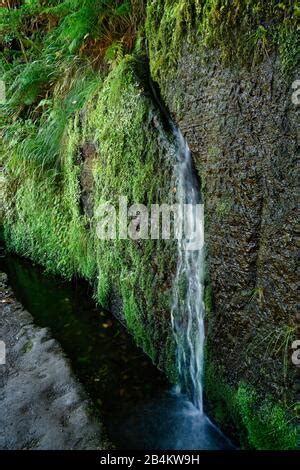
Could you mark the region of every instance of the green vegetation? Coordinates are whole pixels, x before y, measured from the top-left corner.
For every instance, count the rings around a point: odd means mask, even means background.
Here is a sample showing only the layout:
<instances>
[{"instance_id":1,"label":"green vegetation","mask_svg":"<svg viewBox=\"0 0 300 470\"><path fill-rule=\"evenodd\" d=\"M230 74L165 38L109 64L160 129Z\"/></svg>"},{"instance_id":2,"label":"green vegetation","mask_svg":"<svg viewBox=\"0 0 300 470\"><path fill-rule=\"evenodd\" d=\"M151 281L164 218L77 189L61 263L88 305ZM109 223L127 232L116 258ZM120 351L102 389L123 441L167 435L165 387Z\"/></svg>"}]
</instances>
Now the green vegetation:
<instances>
[{"instance_id":1,"label":"green vegetation","mask_svg":"<svg viewBox=\"0 0 300 470\"><path fill-rule=\"evenodd\" d=\"M209 281L205 287L204 296L205 311L207 315L208 314L212 312L213 308L213 293L212 288L210 283Z\"/></svg>"},{"instance_id":2,"label":"green vegetation","mask_svg":"<svg viewBox=\"0 0 300 470\"><path fill-rule=\"evenodd\" d=\"M100 241L96 236L96 208L100 202L118 203L118 195L127 196L129 205L135 202L149 204L167 200L169 196L171 141L166 139L163 150L160 132L153 126L153 116L159 123L159 115L152 104L143 83L145 64L139 53L142 49L142 37L143 1L65 1L61 2L27 2L17 9L1 9L0 14L0 28L1 34L0 53L1 67L7 87L7 103L1 107L2 162L5 166L4 233L8 248L44 266L46 270L69 278L80 276L89 280L95 287L95 299L103 305L109 305L112 291L120 293L126 322L137 342L170 377L174 376L174 346L169 327L170 277L174 268L173 248L162 241L134 241L124 240ZM91 159L92 185L85 188L82 178L86 161L84 147L91 144L95 147L95 156ZM94 203L93 214L87 214L83 205L82 190L91 191ZM132 56L126 55L132 49Z\"/></svg>"},{"instance_id":3,"label":"green vegetation","mask_svg":"<svg viewBox=\"0 0 300 470\"><path fill-rule=\"evenodd\" d=\"M88 114L83 131L86 141L94 142L99 151L99 156L94 163L93 170L95 185L95 208L102 202L108 202L118 208L120 196L127 195L129 205L136 203L142 203L149 206L160 201L163 196L167 201L170 184L171 162L157 145L157 132L152 125L152 117L155 110L150 105L149 99L143 95L143 88L136 78L136 70L144 66L133 58L127 56L105 81L98 101L90 100L88 107ZM108 304L111 288L116 286L122 295L125 316L129 329L133 331L138 342L149 354L153 359L157 360L158 345L168 334L168 321L161 321L168 312L170 290L168 280L169 274L172 270L172 244L161 241L145 240L134 241L128 240L114 240L96 244L96 256L98 268L98 277L97 296L102 304ZM173 148L170 140L165 150Z\"/></svg>"},{"instance_id":4,"label":"green vegetation","mask_svg":"<svg viewBox=\"0 0 300 470\"><path fill-rule=\"evenodd\" d=\"M274 49L279 49L283 71L291 70L297 63L299 46L296 25L300 10L295 1L289 0L281 2L277 0L268 1L260 0L163 0L150 0L147 5L147 12L146 31L149 44L149 50L152 76L158 81L164 81L171 73L182 53L182 46L185 41L193 45L201 57L203 48L217 50L221 60L228 64L241 63L250 65L258 61L263 57L269 57Z\"/></svg>"},{"instance_id":5,"label":"green vegetation","mask_svg":"<svg viewBox=\"0 0 300 470\"><path fill-rule=\"evenodd\" d=\"M33 347L33 343L32 340L30 340L25 344L24 348L24 352L27 353L31 352Z\"/></svg>"},{"instance_id":6,"label":"green vegetation","mask_svg":"<svg viewBox=\"0 0 300 470\"><path fill-rule=\"evenodd\" d=\"M0 183L4 196L4 235L8 248L44 266L47 271L61 275L69 279L76 276L84 277L93 285L97 302L110 308L111 298L118 292L125 320L136 341L167 374L171 381L176 381L174 342L170 328L170 312L171 278L174 271L175 247L172 242L145 240L134 241L126 240L101 241L96 237L97 207L102 202L118 205L119 196L127 195L129 205L137 202L147 204L172 201L171 159L174 151L172 138L163 127L159 114L151 99L144 77L147 66L144 56L147 52L144 38L145 2L141 0L30 0L16 2L17 8L0 8L0 75L6 84L7 100L0 108L0 142L1 164L4 170ZM252 65L278 48L284 73L293 69L297 61L296 18L299 10L292 1L233 0L148 0L146 27L152 76L162 84L169 78L181 55L183 42L187 41L201 53L205 49L218 50L218 56L226 64L246 63ZM208 361L206 376L206 393L214 408L215 419L225 429L233 424L241 433L243 446L261 449L288 449L296 446L295 432L288 423L284 409L267 397L263 399L248 385L241 382L237 390L221 381L219 370ZM205 291L205 305L208 313L213 311L213 292L207 276ZM230 209L230 199L220 200L217 212L220 218L227 216ZM282 350L286 351L291 333L289 329L279 342ZM218 158L219 148L211 147L208 156L211 160ZM84 191L90 194L92 202L89 211L84 202ZM202 188L205 189L205 173L201 168ZM177 100L177 109L183 108L180 96Z\"/></svg>"},{"instance_id":7,"label":"green vegetation","mask_svg":"<svg viewBox=\"0 0 300 470\"><path fill-rule=\"evenodd\" d=\"M95 80L93 73L87 80L85 104L81 111L65 112L66 108L74 95L73 87L61 103L54 95L55 105L51 111L50 122L56 122L57 116L64 115L63 124L58 133L59 138L49 140L50 148L40 142L53 129L47 121L36 130L33 125L17 139L8 141L8 136L3 137L7 145L4 157L7 172L6 215L4 225L5 235L9 248L43 265L48 270L70 278L75 275L83 276L92 282L96 279L96 299L103 305L109 305L112 288L121 293L125 319L137 342L162 367L168 369L171 376L173 350L168 325L170 286L168 279L172 270L172 246L166 246L165 242L148 240L138 241L125 240L99 241L96 236L96 213L90 220L80 207L81 196L80 175L83 166L82 151L86 143L92 142L98 150L92 165L95 210L101 202L113 203L118 207L118 196L127 195L129 205L135 202L149 204L159 202L158 198L163 197L162 187L167 199L170 181L167 150L172 148L171 142L166 142L165 154L158 147L158 134L151 122L155 111L136 77L135 69L141 66L139 60L128 56L103 80ZM50 167L47 155L52 156L55 149L55 156ZM167 342L171 347L162 347ZM84 112L86 119L80 118Z\"/></svg>"},{"instance_id":8,"label":"green vegetation","mask_svg":"<svg viewBox=\"0 0 300 470\"><path fill-rule=\"evenodd\" d=\"M8 101L4 111L15 119L20 116L37 119L48 105L55 87L60 87L61 94L66 93L73 78L73 74L87 64L98 70L108 71L109 63L114 57L112 51L117 50L119 60L133 48L143 18L144 6L143 1L113 0L66 0L62 1L56 0L44 2L37 0L28 0L18 8L0 8L0 72L8 87Z\"/></svg>"},{"instance_id":9,"label":"green vegetation","mask_svg":"<svg viewBox=\"0 0 300 470\"><path fill-rule=\"evenodd\" d=\"M225 218L230 212L232 203L229 197L223 196L225 197L220 198L217 203L216 206L215 211L219 218Z\"/></svg>"},{"instance_id":10,"label":"green vegetation","mask_svg":"<svg viewBox=\"0 0 300 470\"><path fill-rule=\"evenodd\" d=\"M282 450L295 449L297 446L297 431L295 426L289 419L285 408L279 404L273 401L271 396L262 397L258 395L254 388L246 383L240 382L238 387L236 388L227 384L223 378L224 372L212 362L208 360L206 366L205 384L207 397L209 398L212 413L217 423L225 430L236 429L242 444L243 448L250 448L260 450Z\"/></svg>"}]
</instances>

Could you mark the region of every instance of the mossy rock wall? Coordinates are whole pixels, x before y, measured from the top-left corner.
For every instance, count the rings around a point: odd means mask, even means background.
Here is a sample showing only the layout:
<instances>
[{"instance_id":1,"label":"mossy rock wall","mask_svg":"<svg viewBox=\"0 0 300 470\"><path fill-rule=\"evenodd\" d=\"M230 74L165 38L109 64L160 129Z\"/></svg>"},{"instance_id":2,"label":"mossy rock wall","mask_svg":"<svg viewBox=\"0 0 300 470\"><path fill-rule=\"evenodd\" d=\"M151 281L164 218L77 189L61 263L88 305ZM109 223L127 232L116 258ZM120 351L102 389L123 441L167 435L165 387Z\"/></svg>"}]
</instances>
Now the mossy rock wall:
<instances>
[{"instance_id":1,"label":"mossy rock wall","mask_svg":"<svg viewBox=\"0 0 300 470\"><path fill-rule=\"evenodd\" d=\"M46 267L48 271L60 274L68 278L75 276L86 277L95 287L95 299L102 305L111 309L127 326L137 342L159 367L165 370L171 380L174 376L174 346L170 326L170 311L171 279L175 266L175 247L173 241L151 240L99 240L96 233L97 225L97 209L100 203L113 204L118 212L119 196L127 197L128 207L135 202L148 206L172 201L172 168L175 149L171 135L165 126L143 79L139 77L146 66L142 58L127 56L103 81L99 78L81 108L68 117L58 148L60 168L56 173L46 168L42 169L31 159L18 161L18 153L24 151L24 139L11 147L15 155L10 154L11 148L4 157L6 168L6 184L4 225L6 241L10 249Z\"/></svg>"},{"instance_id":2,"label":"mossy rock wall","mask_svg":"<svg viewBox=\"0 0 300 470\"><path fill-rule=\"evenodd\" d=\"M289 2L284 2L286 10L283 16L275 14L275 2L206 2L156 1L148 2L147 31L149 44L151 73L159 86L166 104L189 144L202 187L205 204L205 230L207 249L207 286L206 293L207 317L206 373L205 390L208 405L217 422L231 434L238 428L243 446L263 449L272 448L292 448L296 446L295 415L296 411L294 387L296 368L291 361L291 346L296 334L296 261L295 244L296 222L296 184L297 110L292 101L292 82L296 79L294 49L288 45L295 32L293 14L288 15ZM266 30L266 41L252 42L253 49L246 48L259 25ZM260 24L255 18L259 10ZM249 10L250 3L258 9ZM287 424L289 420L294 423L290 428ZM271 9L274 14L270 23ZM230 33L230 20L233 28Z\"/></svg>"},{"instance_id":3,"label":"mossy rock wall","mask_svg":"<svg viewBox=\"0 0 300 470\"><path fill-rule=\"evenodd\" d=\"M67 28L67 35L52 36L50 23L40 22L41 37L21 43L27 50L11 50L10 26L6 25L2 65L10 78L8 112L5 119L1 116L1 154L4 171L0 184L5 198L0 212L4 217L4 232L8 248L43 265L47 270L67 277L82 276L94 284L96 301L112 310L126 324L138 343L167 374L174 381L174 343L170 326L171 283L176 261L175 247L173 242L142 240L101 241L96 237L97 208L101 202L117 204L119 196L127 196L129 205L173 202L173 183L174 142L148 89L147 73L157 82L166 105L185 136L192 151L206 205L207 272L205 297L207 316L206 372L205 387L208 406L217 422L233 436L238 431L242 446L263 449L272 448L283 449L296 447L294 419L294 370L290 358L290 345L295 336L296 279L294 246L296 195L296 110L291 100L291 85L296 76L297 51L296 20L299 10L294 1L233 0L147 0L146 24L150 73L140 55L126 56L122 48L110 58L100 74L83 58L85 48L88 55L93 52L93 40L89 42L89 18L95 18L93 7L89 1L89 15L79 31L83 48L76 38L76 28ZM43 54L36 54L32 43L46 36ZM143 51L143 28L141 24L136 50ZM42 30L50 27L50 36ZM12 15L18 19L18 9Z\"/></svg>"}]
</instances>

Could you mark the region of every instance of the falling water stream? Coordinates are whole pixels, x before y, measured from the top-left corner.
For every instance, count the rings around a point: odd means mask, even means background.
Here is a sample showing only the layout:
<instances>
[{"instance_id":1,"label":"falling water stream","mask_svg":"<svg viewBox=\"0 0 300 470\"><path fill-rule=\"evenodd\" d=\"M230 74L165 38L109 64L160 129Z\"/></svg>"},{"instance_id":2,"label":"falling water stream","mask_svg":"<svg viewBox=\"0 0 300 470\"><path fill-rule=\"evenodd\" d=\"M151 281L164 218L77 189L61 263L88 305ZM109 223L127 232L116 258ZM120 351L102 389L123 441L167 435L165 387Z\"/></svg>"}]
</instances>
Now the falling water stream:
<instances>
[{"instance_id":1,"label":"falling water stream","mask_svg":"<svg viewBox=\"0 0 300 470\"><path fill-rule=\"evenodd\" d=\"M178 389L187 395L202 416L203 412L203 386L204 326L204 316L205 312L204 295L204 214L198 182L193 167L190 149L180 130L176 127L162 101L157 87L150 78L149 85L153 98L156 102L174 138L176 149L173 162L176 193L176 203L180 207L178 223L175 232L179 227L180 235L177 242L177 266L176 273L173 283L173 299L171 313L172 327L176 343L177 368L180 381Z\"/></svg>"},{"instance_id":2,"label":"falling water stream","mask_svg":"<svg viewBox=\"0 0 300 470\"><path fill-rule=\"evenodd\" d=\"M172 325L177 347L177 363L181 386L196 407L203 413L203 395L202 388L204 337L204 314L205 310L203 299L204 251L203 243L204 237L204 228L203 211L197 211L197 206L200 202L200 193L197 181L193 172L191 154L188 146L180 131L173 127L173 131L177 142L177 161L175 170L177 202L181 205L190 205L190 210L185 210L181 222L191 229L187 234L183 228L181 237L178 241L177 269L173 287ZM199 240L193 240L192 247L189 233L193 233Z\"/></svg>"}]
</instances>

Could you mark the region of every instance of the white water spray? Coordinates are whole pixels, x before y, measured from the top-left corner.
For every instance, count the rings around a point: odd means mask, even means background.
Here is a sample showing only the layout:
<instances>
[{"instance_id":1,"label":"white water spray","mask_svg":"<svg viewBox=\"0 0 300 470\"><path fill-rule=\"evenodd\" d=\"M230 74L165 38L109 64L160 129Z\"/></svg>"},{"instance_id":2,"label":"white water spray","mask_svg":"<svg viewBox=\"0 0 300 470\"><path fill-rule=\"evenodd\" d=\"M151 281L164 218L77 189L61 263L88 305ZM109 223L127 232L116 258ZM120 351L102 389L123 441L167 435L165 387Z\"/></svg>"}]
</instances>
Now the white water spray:
<instances>
[{"instance_id":1,"label":"white water spray","mask_svg":"<svg viewBox=\"0 0 300 470\"><path fill-rule=\"evenodd\" d=\"M180 379L180 387L190 398L195 406L203 413L203 393L202 388L204 344L204 316L205 310L203 298L204 294L204 248L190 251L187 246L189 241L185 236L183 230L183 237L178 240L178 251L177 270L173 285L173 301L171 313L172 325L177 347L177 363ZM188 146L180 131L173 126L173 130L177 143L177 162L175 171L177 203L182 204L191 204L195 209L184 215L190 228L200 224L200 232L198 236L204 237L204 224L203 211L200 221L195 218L200 215L196 210L196 206L200 201L200 194L195 176L193 172L191 154Z\"/></svg>"}]
</instances>

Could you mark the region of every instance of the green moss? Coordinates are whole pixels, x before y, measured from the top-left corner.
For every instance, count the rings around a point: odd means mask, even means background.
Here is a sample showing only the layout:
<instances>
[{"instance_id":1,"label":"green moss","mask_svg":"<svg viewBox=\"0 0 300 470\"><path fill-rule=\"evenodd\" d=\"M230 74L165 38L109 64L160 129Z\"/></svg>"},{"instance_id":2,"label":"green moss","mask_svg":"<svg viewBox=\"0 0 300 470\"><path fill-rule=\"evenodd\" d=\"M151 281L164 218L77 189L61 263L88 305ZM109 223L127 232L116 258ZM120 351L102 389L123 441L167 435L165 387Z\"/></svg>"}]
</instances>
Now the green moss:
<instances>
[{"instance_id":1,"label":"green moss","mask_svg":"<svg viewBox=\"0 0 300 470\"><path fill-rule=\"evenodd\" d=\"M165 0L151 0L147 6L146 34L148 38L151 69L153 77L160 83L164 81L170 75L180 56L183 43L186 42L194 44L194 48L200 52L205 48L213 49L219 51L218 55L222 61L228 64L242 63L251 65L264 57L269 57L272 51L278 49L281 55L282 69L287 72L296 66L299 58L297 54L296 22L299 11L293 1L280 2L276 0L266 2L262 0L235 0L231 2L224 0Z\"/></svg>"},{"instance_id":2,"label":"green moss","mask_svg":"<svg viewBox=\"0 0 300 470\"><path fill-rule=\"evenodd\" d=\"M205 286L204 297L205 310L207 314L211 313L213 308L213 292L212 287L210 283L209 283Z\"/></svg>"},{"instance_id":3,"label":"green moss","mask_svg":"<svg viewBox=\"0 0 300 470\"><path fill-rule=\"evenodd\" d=\"M36 129L36 134L30 133L24 140L11 141L4 155L7 171L6 211L4 224L5 236L10 249L44 266L46 270L60 274L68 278L78 274L86 278L90 278L95 269L93 258L89 250L90 240L85 229L85 220L80 212L79 203L80 192L79 185L79 167L76 163L79 140L78 117L71 117L63 130L59 143L57 143L56 150L60 158L60 171L50 169L43 171L44 164L42 159L35 159L32 155L27 160L27 154L24 150L40 144L40 130ZM9 190L13 187L13 193Z\"/></svg>"},{"instance_id":4,"label":"green moss","mask_svg":"<svg viewBox=\"0 0 300 470\"><path fill-rule=\"evenodd\" d=\"M141 203L149 207L153 203L159 203L169 198L170 177L170 162L162 160L162 156L157 143L158 136L151 123L154 110L151 106L142 84L138 81L136 72L141 66L138 60L127 55L107 78L97 98L93 98L87 106L87 116L83 132L84 138L95 143L99 150L99 157L94 161L93 170L95 185L95 209L102 203L110 203L119 209L119 197L126 196L128 204ZM168 356L169 347L162 346L170 334L168 325L170 286L163 285L171 270L172 256L172 243L148 240L122 240L100 241L95 239L98 279L98 285L96 295L97 300L102 303L108 302L112 290L116 288L121 294L125 319L138 344L163 368L166 361L162 356Z\"/></svg>"},{"instance_id":5,"label":"green moss","mask_svg":"<svg viewBox=\"0 0 300 470\"><path fill-rule=\"evenodd\" d=\"M297 432L295 423L292 422L287 415L286 409L279 404L274 402L271 396L262 397L256 392L254 387L241 381L236 388L225 383L223 371L216 364L208 360L206 363L205 380L205 393L210 403L212 415L221 428L231 433L233 428L238 431L240 441L243 448L250 448L260 450L285 450L297 448Z\"/></svg>"},{"instance_id":6,"label":"green moss","mask_svg":"<svg viewBox=\"0 0 300 470\"><path fill-rule=\"evenodd\" d=\"M219 218L223 218L227 217L230 212L232 204L232 202L229 197L224 197L219 199L215 208L215 211Z\"/></svg>"},{"instance_id":7,"label":"green moss","mask_svg":"<svg viewBox=\"0 0 300 470\"><path fill-rule=\"evenodd\" d=\"M281 65L283 72L287 75L291 71L295 69L299 64L299 32L287 19L278 30L277 33L277 39L281 61ZM300 11L299 9L298 16L299 16Z\"/></svg>"},{"instance_id":8,"label":"green moss","mask_svg":"<svg viewBox=\"0 0 300 470\"><path fill-rule=\"evenodd\" d=\"M90 92L86 93L83 108L75 109L69 108L69 103L74 100L76 83L59 105L60 94L54 97L54 105L50 115L56 110L57 114L66 113L57 140L47 149L48 161L58 162L54 168L48 167L44 158L36 158L25 148L35 148L40 143L41 135L47 140L47 129L42 118L39 126L30 127L27 135L22 131L20 138L10 142L10 147L4 157L8 169L6 199L5 232L8 247L42 265L49 271L68 277L83 276L96 286L95 297L98 303L108 307L112 294L115 290L121 294L125 321L137 342L170 377L174 377L174 351L173 338L170 327L170 278L174 270L176 245L174 241L117 239L113 240L99 240L97 236L97 209L100 203L114 204L118 214L119 196L126 196L128 204L139 203L149 207L153 203L169 202L174 196L170 188L172 169L171 157L174 151L172 141L163 130L159 131L153 125L153 115L159 116L141 82L137 77L144 65L138 58L126 56L103 82L100 78L96 84L93 76ZM92 217L86 215L81 206L81 177L83 164L81 150L87 142L92 142L97 150L91 164L93 187L87 189L92 192L94 203L94 212Z\"/></svg>"},{"instance_id":9,"label":"green moss","mask_svg":"<svg viewBox=\"0 0 300 470\"><path fill-rule=\"evenodd\" d=\"M23 349L24 354L25 353L28 353L32 351L33 345L33 344L32 340L29 340L25 345Z\"/></svg>"}]
</instances>

